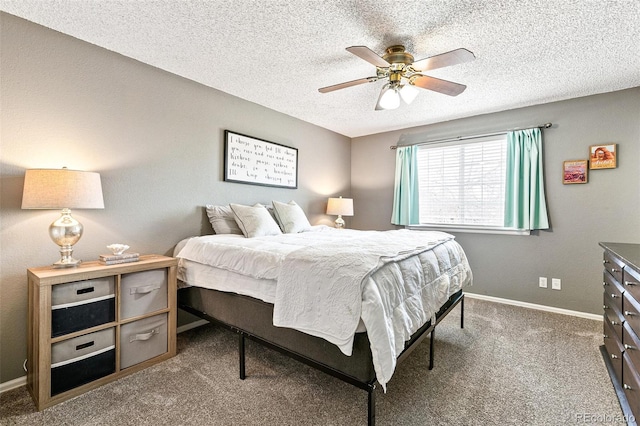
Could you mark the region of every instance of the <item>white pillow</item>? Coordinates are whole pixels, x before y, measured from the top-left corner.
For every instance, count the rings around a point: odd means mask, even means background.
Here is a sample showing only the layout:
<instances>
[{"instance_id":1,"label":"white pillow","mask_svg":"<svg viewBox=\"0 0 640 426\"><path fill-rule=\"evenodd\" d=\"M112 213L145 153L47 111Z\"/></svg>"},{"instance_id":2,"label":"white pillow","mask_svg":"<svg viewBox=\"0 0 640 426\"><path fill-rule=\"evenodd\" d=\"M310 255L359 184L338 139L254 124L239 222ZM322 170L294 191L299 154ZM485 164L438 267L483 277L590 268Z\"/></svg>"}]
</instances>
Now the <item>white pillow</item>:
<instances>
[{"instance_id":1,"label":"white pillow","mask_svg":"<svg viewBox=\"0 0 640 426\"><path fill-rule=\"evenodd\" d=\"M297 233L307 231L311 229L311 226L302 208L293 201L292 201L287 204L276 201L272 201L273 206L276 218L281 228L284 233Z\"/></svg>"},{"instance_id":2,"label":"white pillow","mask_svg":"<svg viewBox=\"0 0 640 426\"><path fill-rule=\"evenodd\" d=\"M247 206L235 204L229 204L234 215L236 223L241 230L245 237L249 238L261 236L278 235L282 233L278 225L264 206L260 204L252 206Z\"/></svg>"},{"instance_id":3,"label":"white pillow","mask_svg":"<svg viewBox=\"0 0 640 426\"><path fill-rule=\"evenodd\" d=\"M210 222L216 234L237 234L242 235L243 233L236 223L233 212L229 206L222 206L206 205L206 211Z\"/></svg>"}]
</instances>

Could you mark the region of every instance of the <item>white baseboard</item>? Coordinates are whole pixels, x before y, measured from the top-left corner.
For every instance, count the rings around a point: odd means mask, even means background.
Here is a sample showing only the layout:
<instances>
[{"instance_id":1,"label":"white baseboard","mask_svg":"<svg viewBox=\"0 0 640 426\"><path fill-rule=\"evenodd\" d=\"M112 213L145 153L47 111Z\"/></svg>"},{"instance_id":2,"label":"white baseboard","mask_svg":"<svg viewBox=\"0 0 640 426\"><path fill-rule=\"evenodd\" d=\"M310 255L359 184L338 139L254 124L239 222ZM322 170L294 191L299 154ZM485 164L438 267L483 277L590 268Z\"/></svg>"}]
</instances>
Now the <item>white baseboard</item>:
<instances>
[{"instance_id":1,"label":"white baseboard","mask_svg":"<svg viewBox=\"0 0 640 426\"><path fill-rule=\"evenodd\" d=\"M472 293L465 292L465 297L473 298L477 299L490 301L504 304L511 305L560 314L601 321L604 319L602 315L587 313L542 305L530 303L495 297Z\"/></svg>"},{"instance_id":2,"label":"white baseboard","mask_svg":"<svg viewBox=\"0 0 640 426\"><path fill-rule=\"evenodd\" d=\"M26 375L0 384L0 394L22 386L26 385L27 379ZM177 333L179 333L204 325L209 322L203 319L201 320L195 321L177 328Z\"/></svg>"},{"instance_id":3,"label":"white baseboard","mask_svg":"<svg viewBox=\"0 0 640 426\"><path fill-rule=\"evenodd\" d=\"M12 390L22 386L26 385L27 379L26 375L9 381L8 382L0 383L0 393L4 393L4 392Z\"/></svg>"}]
</instances>

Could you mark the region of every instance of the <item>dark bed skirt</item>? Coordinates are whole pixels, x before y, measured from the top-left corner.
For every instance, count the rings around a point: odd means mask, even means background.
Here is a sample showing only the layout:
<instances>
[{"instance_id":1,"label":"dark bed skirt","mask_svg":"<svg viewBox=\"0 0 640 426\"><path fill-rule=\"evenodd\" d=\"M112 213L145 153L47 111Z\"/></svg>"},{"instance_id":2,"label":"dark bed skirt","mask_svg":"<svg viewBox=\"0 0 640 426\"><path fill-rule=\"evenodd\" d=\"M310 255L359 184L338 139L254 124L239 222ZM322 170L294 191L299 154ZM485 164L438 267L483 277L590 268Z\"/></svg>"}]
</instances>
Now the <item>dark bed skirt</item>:
<instances>
[{"instance_id":1,"label":"dark bed skirt","mask_svg":"<svg viewBox=\"0 0 640 426\"><path fill-rule=\"evenodd\" d=\"M366 332L356 333L352 356L346 356L334 345L321 338L316 337L291 329L272 326L273 305L251 297L230 293L196 287L189 287L178 290L178 306L183 309L200 317L218 322L257 340L288 352L300 358L309 360L363 384L372 384L376 381L369 341ZM456 303L462 300L462 290L450 297L437 314L438 320L442 319ZM405 348L409 348L434 328L429 321L415 333L410 341L406 343Z\"/></svg>"}]
</instances>

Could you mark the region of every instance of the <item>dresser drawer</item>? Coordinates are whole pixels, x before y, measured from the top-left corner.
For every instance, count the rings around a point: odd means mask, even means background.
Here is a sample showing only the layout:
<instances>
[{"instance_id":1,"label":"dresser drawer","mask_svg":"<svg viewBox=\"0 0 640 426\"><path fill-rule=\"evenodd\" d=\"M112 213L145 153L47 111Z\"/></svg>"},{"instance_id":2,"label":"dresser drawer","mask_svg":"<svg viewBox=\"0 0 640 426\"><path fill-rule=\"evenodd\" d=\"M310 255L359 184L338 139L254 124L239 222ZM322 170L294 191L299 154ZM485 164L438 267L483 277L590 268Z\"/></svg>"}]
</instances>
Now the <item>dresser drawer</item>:
<instances>
[{"instance_id":1,"label":"dresser drawer","mask_svg":"<svg viewBox=\"0 0 640 426\"><path fill-rule=\"evenodd\" d=\"M640 333L640 304L627 293L625 293L623 300L623 320L627 322L630 330L634 330L636 334Z\"/></svg>"},{"instance_id":2,"label":"dresser drawer","mask_svg":"<svg viewBox=\"0 0 640 426\"><path fill-rule=\"evenodd\" d=\"M168 304L168 293L167 282L168 284L167 269L159 269L126 274L121 277L121 319L131 318L167 308Z\"/></svg>"},{"instance_id":3,"label":"dresser drawer","mask_svg":"<svg viewBox=\"0 0 640 426\"><path fill-rule=\"evenodd\" d=\"M640 377L630 361L628 355L624 353L623 358L623 376L622 385L630 407L635 417L640 419Z\"/></svg>"},{"instance_id":4,"label":"dresser drawer","mask_svg":"<svg viewBox=\"0 0 640 426\"><path fill-rule=\"evenodd\" d=\"M623 345L625 352L628 356L634 366L634 368L636 371L640 370L640 339L634 331L630 327L627 323L623 327Z\"/></svg>"},{"instance_id":5,"label":"dresser drawer","mask_svg":"<svg viewBox=\"0 0 640 426\"><path fill-rule=\"evenodd\" d=\"M618 381L621 381L622 377L622 363L623 359L622 356L624 349L620 340L614 332L612 332L611 326L605 318L604 325L604 343L608 357L612 365Z\"/></svg>"},{"instance_id":6,"label":"dresser drawer","mask_svg":"<svg viewBox=\"0 0 640 426\"><path fill-rule=\"evenodd\" d=\"M603 304L605 320L609 323L612 328L617 336L619 340L622 340L622 325L624 322L624 318L622 313L618 306L617 300L612 299L605 293L603 294L604 306Z\"/></svg>"},{"instance_id":7,"label":"dresser drawer","mask_svg":"<svg viewBox=\"0 0 640 426\"><path fill-rule=\"evenodd\" d=\"M616 280L621 283L622 281L622 269L625 265L622 260L612 255L608 252L604 252L603 265L606 271L613 275Z\"/></svg>"},{"instance_id":8,"label":"dresser drawer","mask_svg":"<svg viewBox=\"0 0 640 426\"><path fill-rule=\"evenodd\" d=\"M122 325L120 337L121 363L121 369L129 367L167 352L167 322L168 316L166 313L146 318Z\"/></svg>"},{"instance_id":9,"label":"dresser drawer","mask_svg":"<svg viewBox=\"0 0 640 426\"><path fill-rule=\"evenodd\" d=\"M640 273L626 266L623 273L623 288L633 296L635 300L640 302Z\"/></svg>"},{"instance_id":10,"label":"dresser drawer","mask_svg":"<svg viewBox=\"0 0 640 426\"><path fill-rule=\"evenodd\" d=\"M608 273L606 272L603 273L604 291L614 302L618 310L622 311L622 296L625 291L622 285L618 282Z\"/></svg>"}]
</instances>

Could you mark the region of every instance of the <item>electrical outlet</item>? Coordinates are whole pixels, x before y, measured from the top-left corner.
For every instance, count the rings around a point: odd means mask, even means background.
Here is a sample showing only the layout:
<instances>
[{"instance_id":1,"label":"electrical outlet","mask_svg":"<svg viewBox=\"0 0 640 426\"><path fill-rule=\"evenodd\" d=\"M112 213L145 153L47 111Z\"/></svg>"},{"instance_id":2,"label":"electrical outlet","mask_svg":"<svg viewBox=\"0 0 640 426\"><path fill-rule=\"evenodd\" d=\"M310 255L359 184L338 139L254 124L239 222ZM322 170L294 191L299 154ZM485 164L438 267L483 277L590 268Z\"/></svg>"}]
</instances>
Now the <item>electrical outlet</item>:
<instances>
[{"instance_id":1,"label":"electrical outlet","mask_svg":"<svg viewBox=\"0 0 640 426\"><path fill-rule=\"evenodd\" d=\"M552 289L557 290L561 290L561 279L556 278L552 278Z\"/></svg>"},{"instance_id":2,"label":"electrical outlet","mask_svg":"<svg viewBox=\"0 0 640 426\"><path fill-rule=\"evenodd\" d=\"M539 287L542 288L547 288L547 278L545 277L539 277Z\"/></svg>"}]
</instances>

